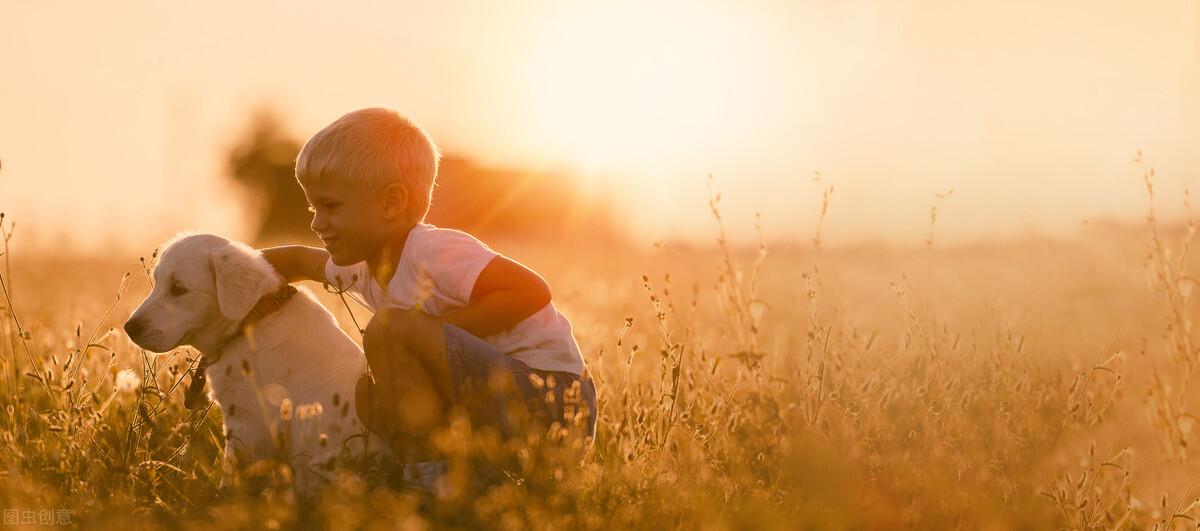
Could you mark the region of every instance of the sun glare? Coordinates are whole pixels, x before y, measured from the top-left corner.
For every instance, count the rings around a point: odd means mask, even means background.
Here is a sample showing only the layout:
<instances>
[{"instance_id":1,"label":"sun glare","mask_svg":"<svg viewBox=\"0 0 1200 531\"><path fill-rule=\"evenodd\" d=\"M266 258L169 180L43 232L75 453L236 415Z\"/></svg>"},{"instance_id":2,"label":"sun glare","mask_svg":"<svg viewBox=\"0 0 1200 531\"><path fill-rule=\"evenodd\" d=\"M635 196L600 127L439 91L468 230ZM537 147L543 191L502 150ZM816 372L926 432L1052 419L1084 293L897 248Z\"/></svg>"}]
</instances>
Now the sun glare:
<instances>
[{"instance_id":1,"label":"sun glare","mask_svg":"<svg viewBox=\"0 0 1200 531\"><path fill-rule=\"evenodd\" d=\"M528 125L540 134L545 148L566 158L585 172L639 168L662 156L681 156L696 152L727 125L724 104L738 80L730 78L729 66L736 54L736 27L722 22L722 12L698 10L684 15L650 11L645 8L600 6L563 11L546 18L526 65L524 84L538 109Z\"/></svg>"}]
</instances>

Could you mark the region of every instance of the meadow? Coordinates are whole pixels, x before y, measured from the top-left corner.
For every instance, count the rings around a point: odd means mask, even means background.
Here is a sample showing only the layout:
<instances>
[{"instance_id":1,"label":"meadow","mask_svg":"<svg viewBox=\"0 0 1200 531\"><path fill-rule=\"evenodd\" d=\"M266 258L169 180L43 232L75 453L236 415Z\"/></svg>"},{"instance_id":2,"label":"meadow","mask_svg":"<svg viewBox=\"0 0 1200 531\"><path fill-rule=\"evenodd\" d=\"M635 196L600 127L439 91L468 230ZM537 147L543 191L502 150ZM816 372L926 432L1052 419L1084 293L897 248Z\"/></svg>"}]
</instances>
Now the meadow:
<instances>
[{"instance_id":1,"label":"meadow","mask_svg":"<svg viewBox=\"0 0 1200 531\"><path fill-rule=\"evenodd\" d=\"M137 349L119 327L148 290L153 251L105 256L20 254L15 244L23 233L5 218L3 318L0 322L0 501L6 515L36 528L41 518L63 519L83 528L278 528L319 525L333 529L402 528L973 529L1168 529L1195 528L1200 518L1200 465L1192 448L1198 399L1192 378L1197 366L1190 225L1166 225L1151 213L1145 226L1093 223L1071 238L1023 238L956 244L937 242L933 228L926 242L846 245L822 240L820 223L840 208L834 193L798 242L737 246L724 242L724 226L755 221L722 219L714 197L711 247L663 243L644 249L541 248L531 244L495 245L546 275L560 309L571 319L600 393L598 437L582 464L556 457L555 451L517 455L503 480L435 501L346 470L316 508L306 512L288 497L286 465L264 462L252 480L218 492L222 435L219 409L191 413L181 405L193 349L158 355ZM438 440L454 463L467 463L496 442L472 436L471 427L458 422ZM347 328L368 315L310 284ZM1149 204L1183 200L1149 195Z\"/></svg>"}]
</instances>

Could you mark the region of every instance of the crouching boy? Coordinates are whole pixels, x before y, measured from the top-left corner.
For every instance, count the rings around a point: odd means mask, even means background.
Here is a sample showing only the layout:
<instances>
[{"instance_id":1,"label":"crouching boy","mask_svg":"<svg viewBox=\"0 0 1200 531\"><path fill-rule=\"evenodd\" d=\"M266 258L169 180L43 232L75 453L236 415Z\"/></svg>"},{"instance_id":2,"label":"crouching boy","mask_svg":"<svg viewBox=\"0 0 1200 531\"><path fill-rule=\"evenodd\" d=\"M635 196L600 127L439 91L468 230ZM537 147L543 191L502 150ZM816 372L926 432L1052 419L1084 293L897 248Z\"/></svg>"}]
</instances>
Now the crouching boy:
<instances>
[{"instance_id":1,"label":"crouching boy","mask_svg":"<svg viewBox=\"0 0 1200 531\"><path fill-rule=\"evenodd\" d=\"M474 425L491 425L507 437L524 436L529 423L516 421L517 415L541 421L540 425L558 424L590 440L596 430L596 395L568 321L554 306L547 283L534 271L494 251L469 234L425 224L440 156L436 145L424 131L392 109L372 108L350 112L314 135L299 152L295 172L312 211L311 227L325 248L291 245L263 249L265 257L288 281L313 280L339 287L373 313L362 340L370 372L357 384L358 415L366 427L384 438L406 463L435 462L439 458L429 445L430 435L446 425L452 410L467 411Z\"/></svg>"}]
</instances>

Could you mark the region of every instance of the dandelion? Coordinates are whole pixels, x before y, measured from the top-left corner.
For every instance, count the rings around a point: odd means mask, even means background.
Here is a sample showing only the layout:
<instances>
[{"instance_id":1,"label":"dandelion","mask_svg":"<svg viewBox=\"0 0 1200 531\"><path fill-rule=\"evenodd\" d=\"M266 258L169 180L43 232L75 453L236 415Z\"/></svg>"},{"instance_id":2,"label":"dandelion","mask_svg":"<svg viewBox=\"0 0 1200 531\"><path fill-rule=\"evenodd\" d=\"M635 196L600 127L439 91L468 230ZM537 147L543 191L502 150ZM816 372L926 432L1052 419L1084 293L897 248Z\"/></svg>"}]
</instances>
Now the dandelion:
<instances>
[{"instance_id":1,"label":"dandelion","mask_svg":"<svg viewBox=\"0 0 1200 531\"><path fill-rule=\"evenodd\" d=\"M115 381L115 391L122 394L130 394L137 390L141 384L141 377L131 369L126 368L120 371L117 375Z\"/></svg>"}]
</instances>

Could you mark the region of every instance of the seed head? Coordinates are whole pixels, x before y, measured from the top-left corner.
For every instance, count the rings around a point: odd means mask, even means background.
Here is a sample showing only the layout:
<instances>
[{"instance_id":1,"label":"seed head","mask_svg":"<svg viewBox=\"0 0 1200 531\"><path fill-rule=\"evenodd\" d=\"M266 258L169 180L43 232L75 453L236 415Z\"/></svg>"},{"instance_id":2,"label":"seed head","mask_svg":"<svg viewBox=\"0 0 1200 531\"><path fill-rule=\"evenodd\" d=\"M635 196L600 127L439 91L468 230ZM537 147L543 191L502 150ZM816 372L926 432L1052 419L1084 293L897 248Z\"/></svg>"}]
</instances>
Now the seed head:
<instances>
[{"instance_id":1,"label":"seed head","mask_svg":"<svg viewBox=\"0 0 1200 531\"><path fill-rule=\"evenodd\" d=\"M137 390L141 384L141 377L131 369L126 368L120 371L117 375L115 381L115 390L121 394L129 394Z\"/></svg>"}]
</instances>

